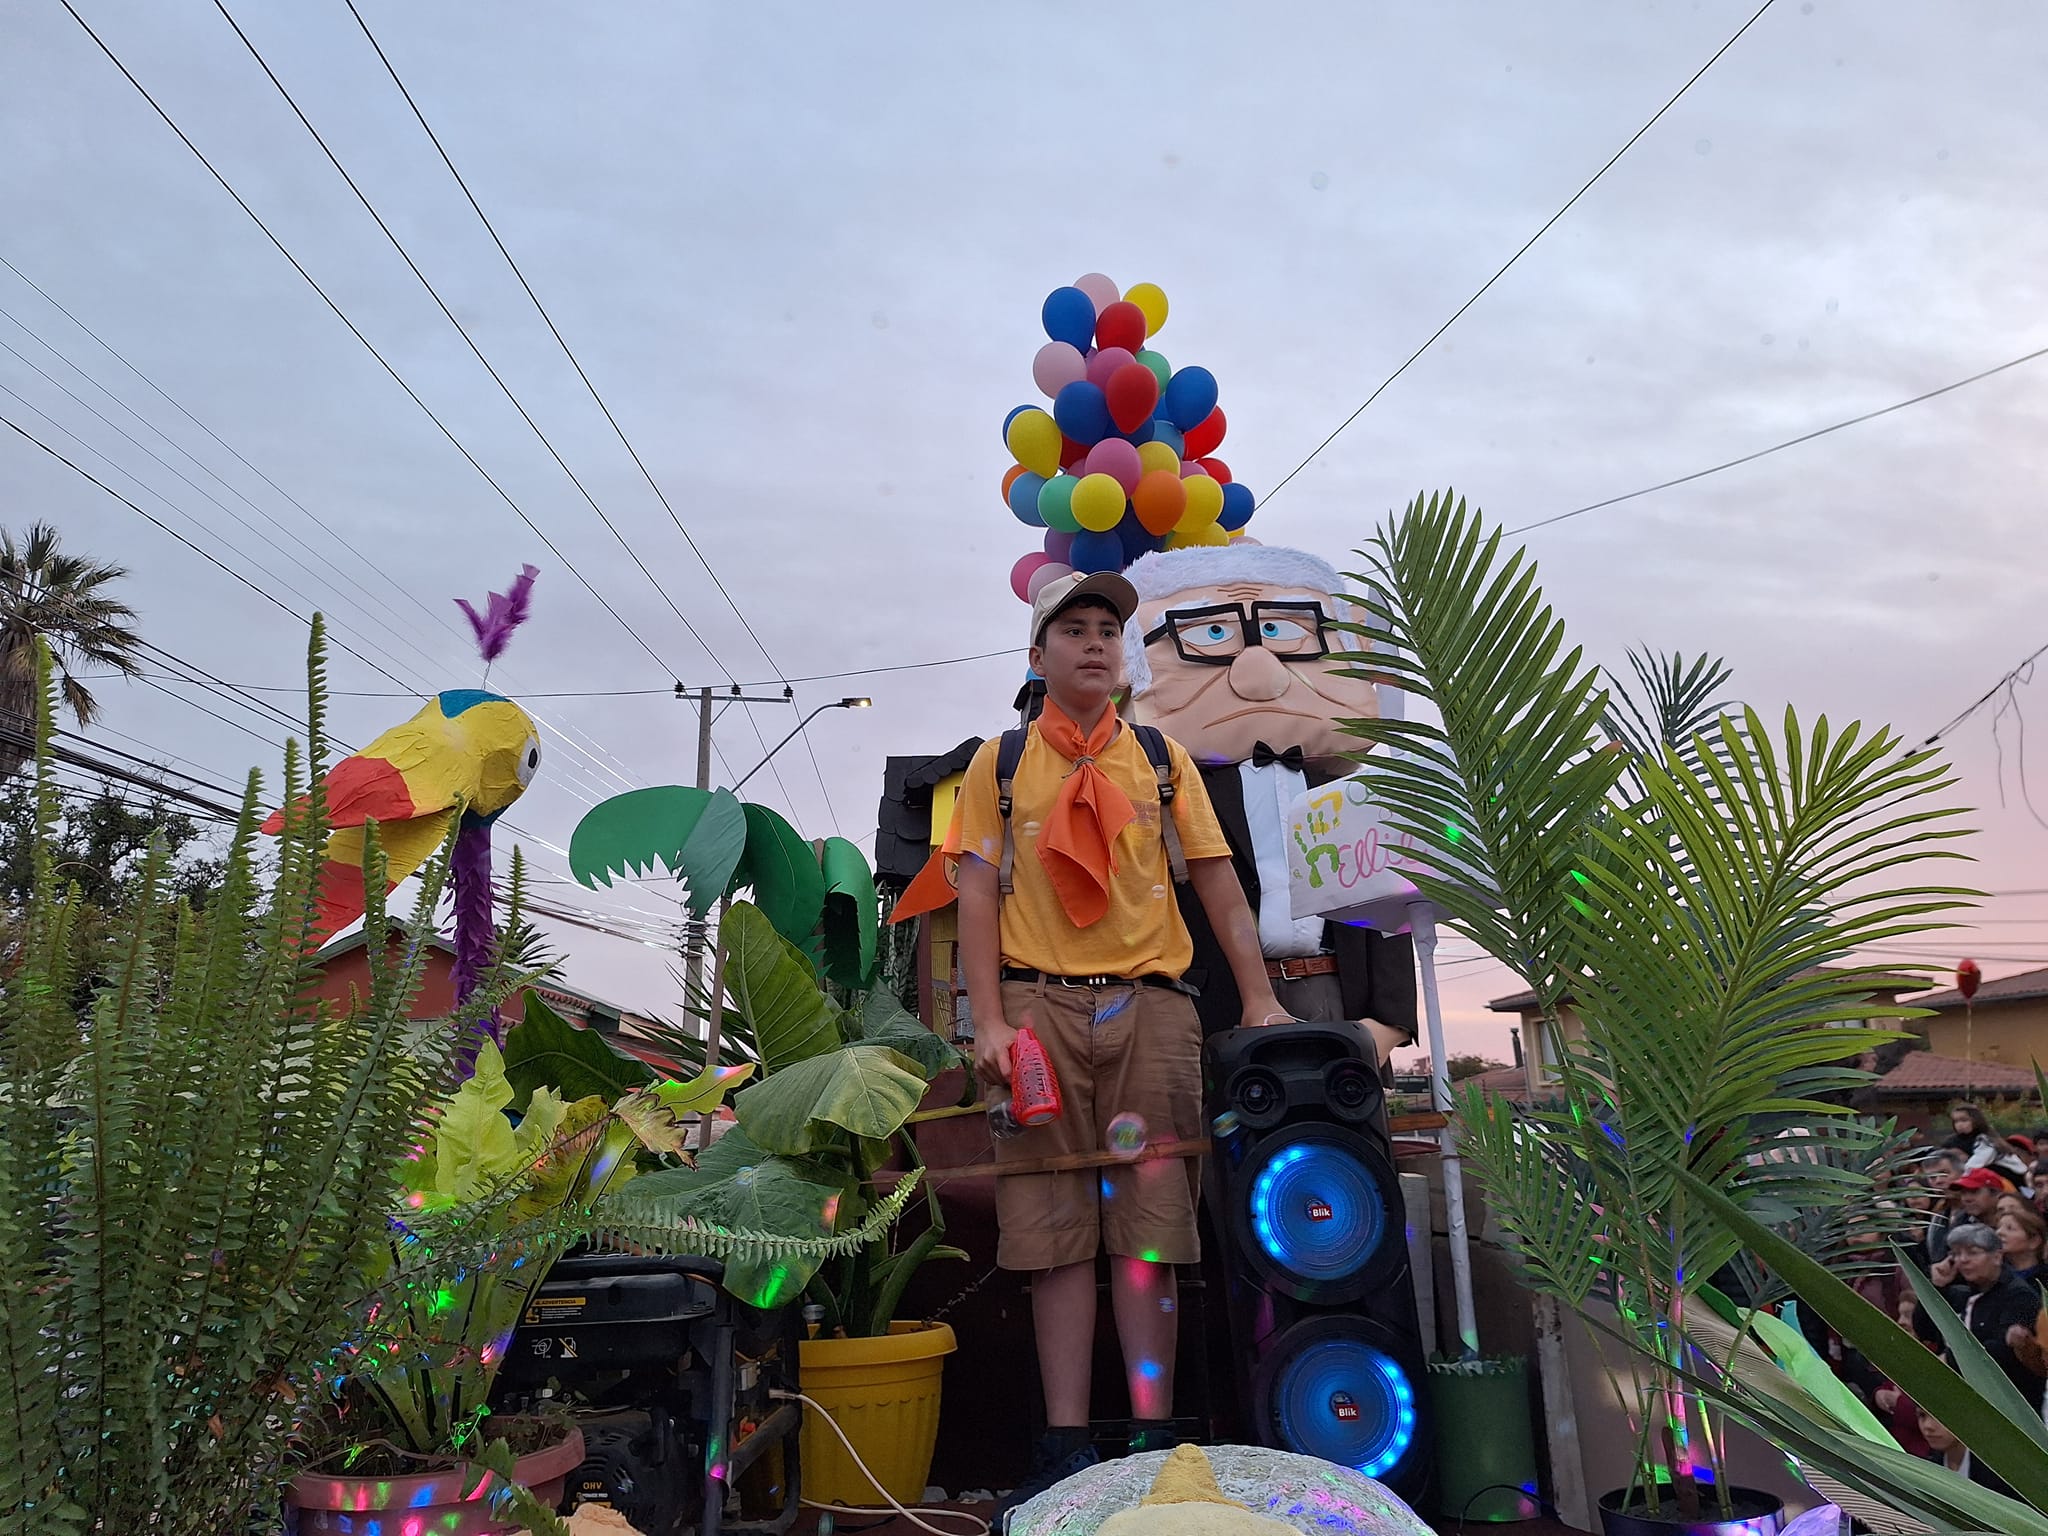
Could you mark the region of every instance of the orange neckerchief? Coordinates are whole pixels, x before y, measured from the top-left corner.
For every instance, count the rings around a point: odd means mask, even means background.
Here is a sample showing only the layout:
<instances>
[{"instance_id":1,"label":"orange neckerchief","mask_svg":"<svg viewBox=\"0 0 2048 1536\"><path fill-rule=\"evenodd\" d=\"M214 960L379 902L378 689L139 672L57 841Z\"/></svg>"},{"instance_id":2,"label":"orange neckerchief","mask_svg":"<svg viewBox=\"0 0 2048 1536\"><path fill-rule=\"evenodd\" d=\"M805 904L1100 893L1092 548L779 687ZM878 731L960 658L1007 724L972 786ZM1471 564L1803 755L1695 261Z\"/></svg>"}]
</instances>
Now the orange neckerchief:
<instances>
[{"instance_id":1,"label":"orange neckerchief","mask_svg":"<svg viewBox=\"0 0 2048 1536\"><path fill-rule=\"evenodd\" d=\"M1109 704L1088 736L1048 697L1037 726L1044 743L1073 763L1038 840L1038 856L1069 919L1084 929L1101 919L1108 911L1109 881L1115 867L1114 842L1122 830L1136 817L1128 794L1097 766L1096 758L1115 738L1119 722L1114 704Z\"/></svg>"}]
</instances>

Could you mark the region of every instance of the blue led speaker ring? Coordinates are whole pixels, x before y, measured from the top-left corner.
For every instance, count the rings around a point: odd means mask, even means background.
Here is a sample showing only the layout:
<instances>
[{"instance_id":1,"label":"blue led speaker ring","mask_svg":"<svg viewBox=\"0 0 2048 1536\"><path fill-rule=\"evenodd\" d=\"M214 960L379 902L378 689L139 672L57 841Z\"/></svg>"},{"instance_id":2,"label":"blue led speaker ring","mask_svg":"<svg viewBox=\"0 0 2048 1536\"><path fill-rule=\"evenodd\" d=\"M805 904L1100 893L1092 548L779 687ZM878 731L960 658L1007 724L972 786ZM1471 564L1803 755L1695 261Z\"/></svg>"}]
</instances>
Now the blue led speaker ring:
<instances>
[{"instance_id":1,"label":"blue led speaker ring","mask_svg":"<svg viewBox=\"0 0 2048 1536\"><path fill-rule=\"evenodd\" d=\"M1351 1468L1378 1479L1394 1469L1414 1443L1418 1423L1415 1388L1396 1361L1358 1337L1322 1330L1279 1360L1271 1385L1270 1412L1282 1447Z\"/></svg>"},{"instance_id":2,"label":"blue led speaker ring","mask_svg":"<svg viewBox=\"0 0 2048 1536\"><path fill-rule=\"evenodd\" d=\"M1299 1140L1279 1148L1253 1178L1248 1196L1252 1235L1259 1248L1280 1270L1311 1284L1338 1282L1354 1276L1377 1255L1388 1229L1384 1197L1378 1180L1350 1147L1324 1140Z\"/></svg>"}]
</instances>

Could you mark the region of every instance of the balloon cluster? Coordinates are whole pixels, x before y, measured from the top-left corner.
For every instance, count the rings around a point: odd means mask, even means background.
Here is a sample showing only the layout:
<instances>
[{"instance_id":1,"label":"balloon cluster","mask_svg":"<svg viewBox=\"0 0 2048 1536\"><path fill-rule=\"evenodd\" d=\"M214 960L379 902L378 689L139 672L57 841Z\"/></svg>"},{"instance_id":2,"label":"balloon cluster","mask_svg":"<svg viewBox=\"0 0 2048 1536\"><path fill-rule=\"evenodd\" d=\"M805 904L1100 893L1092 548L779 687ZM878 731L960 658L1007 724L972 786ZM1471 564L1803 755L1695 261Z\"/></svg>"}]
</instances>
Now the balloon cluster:
<instances>
[{"instance_id":1,"label":"balloon cluster","mask_svg":"<svg viewBox=\"0 0 2048 1536\"><path fill-rule=\"evenodd\" d=\"M1004 441L1016 462L1001 482L1005 504L1022 524L1044 530L1043 549L1022 556L1011 569L1011 586L1020 599L1031 602L1044 584L1073 572L1118 571L1152 549L1229 544L1251 519L1256 499L1216 454L1227 429L1214 376L1199 365L1177 369L1148 344L1169 315L1167 297L1156 285L1141 282L1122 295L1108 277L1092 272L1049 294L1042 309L1047 341L1033 359L1032 376L1051 406L1018 405L1004 420Z\"/></svg>"}]
</instances>

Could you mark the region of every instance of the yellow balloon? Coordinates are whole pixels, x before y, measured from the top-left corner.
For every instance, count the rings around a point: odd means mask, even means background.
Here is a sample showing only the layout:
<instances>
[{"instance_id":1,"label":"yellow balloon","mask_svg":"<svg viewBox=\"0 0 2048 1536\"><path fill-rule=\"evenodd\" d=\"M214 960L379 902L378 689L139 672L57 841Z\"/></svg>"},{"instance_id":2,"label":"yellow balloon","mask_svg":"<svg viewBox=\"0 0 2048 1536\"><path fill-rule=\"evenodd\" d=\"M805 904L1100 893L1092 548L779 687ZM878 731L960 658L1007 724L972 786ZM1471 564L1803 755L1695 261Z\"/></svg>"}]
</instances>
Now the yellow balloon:
<instances>
[{"instance_id":1,"label":"yellow balloon","mask_svg":"<svg viewBox=\"0 0 2048 1536\"><path fill-rule=\"evenodd\" d=\"M1016 460L1032 472L1050 478L1059 472L1062 435L1053 418L1045 412L1034 408L1019 412L1010 423L1006 433L1006 442Z\"/></svg>"},{"instance_id":2,"label":"yellow balloon","mask_svg":"<svg viewBox=\"0 0 2048 1536\"><path fill-rule=\"evenodd\" d=\"M1160 442L1151 442L1137 446L1142 467L1145 472L1165 470L1179 478L1181 465L1178 454L1167 444Z\"/></svg>"},{"instance_id":3,"label":"yellow balloon","mask_svg":"<svg viewBox=\"0 0 2048 1536\"><path fill-rule=\"evenodd\" d=\"M1192 530L1216 524L1223 506L1223 495L1221 483L1206 475L1191 475L1183 482L1186 493L1186 509L1176 528Z\"/></svg>"},{"instance_id":4,"label":"yellow balloon","mask_svg":"<svg viewBox=\"0 0 2048 1536\"><path fill-rule=\"evenodd\" d=\"M1177 528L1168 538L1164 547L1169 550L1209 546L1222 546L1230 543L1230 534L1218 524L1212 523L1195 529Z\"/></svg>"},{"instance_id":5,"label":"yellow balloon","mask_svg":"<svg viewBox=\"0 0 2048 1536\"><path fill-rule=\"evenodd\" d=\"M1125 292L1124 299L1136 305L1145 316L1148 337L1158 332L1163 326L1168 316L1169 308L1167 297L1157 285L1150 283L1138 283Z\"/></svg>"},{"instance_id":6,"label":"yellow balloon","mask_svg":"<svg viewBox=\"0 0 2048 1536\"><path fill-rule=\"evenodd\" d=\"M1083 529L1104 533L1116 527L1124 513L1126 497L1121 483L1108 473L1094 473L1082 477L1071 493L1071 510L1075 519Z\"/></svg>"}]
</instances>

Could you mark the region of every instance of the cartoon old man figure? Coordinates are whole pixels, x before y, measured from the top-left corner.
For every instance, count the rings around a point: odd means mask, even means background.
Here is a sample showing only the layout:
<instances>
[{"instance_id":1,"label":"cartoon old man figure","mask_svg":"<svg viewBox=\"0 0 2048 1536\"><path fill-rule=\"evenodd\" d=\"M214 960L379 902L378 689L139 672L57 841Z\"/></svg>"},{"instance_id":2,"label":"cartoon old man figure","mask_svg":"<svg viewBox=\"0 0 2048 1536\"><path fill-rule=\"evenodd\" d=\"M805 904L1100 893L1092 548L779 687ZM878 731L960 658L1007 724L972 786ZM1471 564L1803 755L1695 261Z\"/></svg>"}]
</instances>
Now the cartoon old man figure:
<instances>
[{"instance_id":1,"label":"cartoon old man figure","mask_svg":"<svg viewBox=\"0 0 2048 1536\"><path fill-rule=\"evenodd\" d=\"M1417 1029L1412 945L1408 938L1291 914L1286 841L1289 805L1306 789L1357 770L1345 755L1360 746L1337 722L1379 714L1377 684L1345 674L1364 659L1365 639L1333 629L1332 620L1361 617L1343 602L1338 576L1325 561L1296 550L1243 543L1146 554L1127 570L1141 603L1126 631L1126 660L1133 719L1157 726L1184 746L1198 765L1253 911L1277 996L1293 1016L1308 1021L1363 1020L1385 1059L1395 1047L1412 1043ZM1182 903L1196 949L1188 980L1200 988L1198 1009L1206 1034L1238 1026L1242 1009L1229 968L1197 902Z\"/></svg>"}]
</instances>

